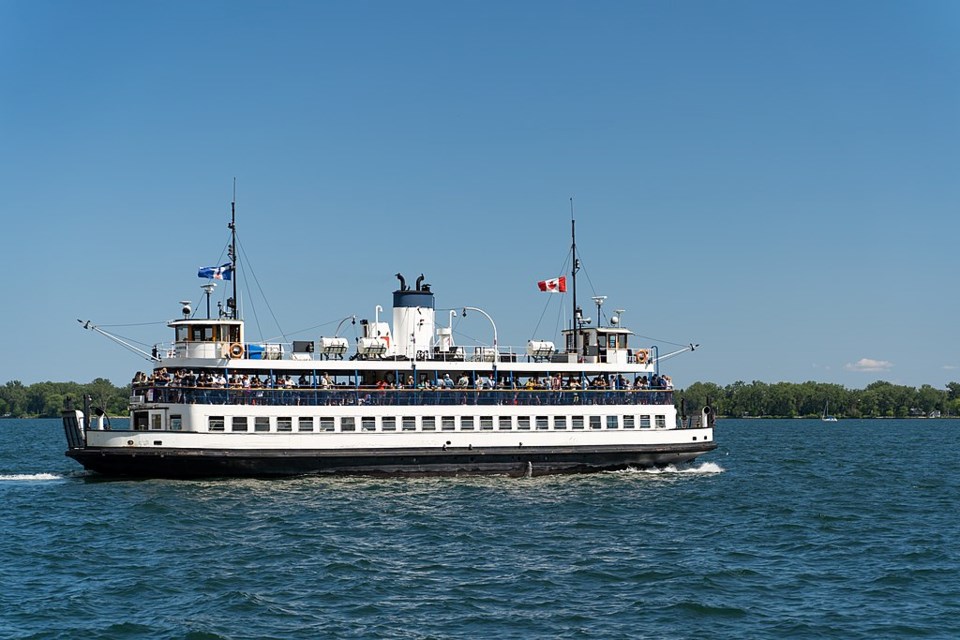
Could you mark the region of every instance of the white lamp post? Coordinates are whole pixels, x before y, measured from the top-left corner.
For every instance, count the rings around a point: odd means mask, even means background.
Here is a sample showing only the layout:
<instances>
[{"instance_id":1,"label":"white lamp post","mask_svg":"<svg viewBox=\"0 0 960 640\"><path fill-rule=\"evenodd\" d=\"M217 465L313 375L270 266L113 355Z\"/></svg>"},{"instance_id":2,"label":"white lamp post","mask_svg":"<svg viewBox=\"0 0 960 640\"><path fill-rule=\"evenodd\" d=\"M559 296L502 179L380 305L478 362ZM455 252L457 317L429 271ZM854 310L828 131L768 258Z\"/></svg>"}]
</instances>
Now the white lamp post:
<instances>
[{"instance_id":1,"label":"white lamp post","mask_svg":"<svg viewBox=\"0 0 960 640\"><path fill-rule=\"evenodd\" d=\"M496 326L491 316L486 312L479 308L467 306L463 308L462 317L466 317L468 310L479 312L489 320L493 328L493 338L494 358L494 362L499 361L499 356L497 332Z\"/></svg>"}]
</instances>

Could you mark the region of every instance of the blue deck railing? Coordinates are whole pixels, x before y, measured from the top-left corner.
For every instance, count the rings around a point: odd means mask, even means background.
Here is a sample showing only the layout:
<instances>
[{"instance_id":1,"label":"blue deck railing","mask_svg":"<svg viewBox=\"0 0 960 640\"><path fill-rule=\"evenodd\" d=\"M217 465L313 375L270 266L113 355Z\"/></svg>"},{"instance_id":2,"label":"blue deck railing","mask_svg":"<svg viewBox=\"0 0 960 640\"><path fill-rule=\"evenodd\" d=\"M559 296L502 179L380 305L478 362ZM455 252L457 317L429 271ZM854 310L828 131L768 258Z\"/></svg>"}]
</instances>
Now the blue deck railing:
<instances>
[{"instance_id":1,"label":"blue deck railing","mask_svg":"<svg viewBox=\"0 0 960 640\"><path fill-rule=\"evenodd\" d=\"M311 388L260 389L179 387L171 386L133 386L133 393L148 403L203 404L228 404L282 406L300 405L309 406L340 405L406 406L487 405L673 405L673 390L598 390L456 389L423 390L415 389L383 389L356 387L328 389Z\"/></svg>"}]
</instances>

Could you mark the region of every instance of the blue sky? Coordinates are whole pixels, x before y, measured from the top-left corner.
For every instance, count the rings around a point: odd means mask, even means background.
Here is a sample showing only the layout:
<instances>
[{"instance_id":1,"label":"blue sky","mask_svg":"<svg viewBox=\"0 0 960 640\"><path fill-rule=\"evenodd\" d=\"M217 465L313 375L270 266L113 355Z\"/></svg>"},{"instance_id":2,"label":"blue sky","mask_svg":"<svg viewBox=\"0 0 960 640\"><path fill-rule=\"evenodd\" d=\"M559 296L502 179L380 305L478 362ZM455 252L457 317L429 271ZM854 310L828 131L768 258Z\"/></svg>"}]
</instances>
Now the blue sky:
<instances>
[{"instance_id":1,"label":"blue sky","mask_svg":"<svg viewBox=\"0 0 960 640\"><path fill-rule=\"evenodd\" d=\"M951 1L415 2L69 2L0 0L0 253L3 349L0 382L108 378L120 385L148 364L76 323L88 319L145 344L171 339L163 321L178 316L180 299L201 300L196 268L216 263L225 247L234 176L240 237L251 294L243 294L249 338L309 339L331 334L342 317L372 318L377 303L389 310L398 270L411 280L423 272L436 293L438 309L480 306L496 319L500 344L523 346L529 338L557 339L570 299L537 292L536 281L561 274L569 249L570 197L575 197L583 300L600 293L647 345L698 342L703 347L664 364L680 386L700 381L824 381L859 388L879 379L915 386L960 380L956 280L960 159L960 4ZM456 324L459 343L492 342L489 323L474 314Z\"/></svg>"}]
</instances>

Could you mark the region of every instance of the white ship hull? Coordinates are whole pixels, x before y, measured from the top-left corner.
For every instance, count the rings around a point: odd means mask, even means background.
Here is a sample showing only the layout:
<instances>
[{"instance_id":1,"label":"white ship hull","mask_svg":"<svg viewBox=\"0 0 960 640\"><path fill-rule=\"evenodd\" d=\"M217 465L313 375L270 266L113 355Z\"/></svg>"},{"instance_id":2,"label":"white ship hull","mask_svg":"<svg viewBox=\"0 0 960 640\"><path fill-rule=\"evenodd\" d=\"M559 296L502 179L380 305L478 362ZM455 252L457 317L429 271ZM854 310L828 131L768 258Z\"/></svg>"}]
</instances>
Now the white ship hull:
<instances>
[{"instance_id":1,"label":"white ship hull","mask_svg":"<svg viewBox=\"0 0 960 640\"><path fill-rule=\"evenodd\" d=\"M488 474L533 475L657 467L686 462L715 448L712 427L665 428L667 414L674 411L673 406L619 405L589 405L572 411L562 406L537 406L533 413L508 406L487 406L479 414L472 405L445 407L439 417L432 412L436 407L393 407L389 414L378 407L296 407L209 405L167 405L149 410L168 419L153 424L198 428L214 419L216 425L242 415L249 431L244 432L154 429L138 430L83 429L83 412L74 411L63 414L69 437L82 446L73 447L66 453L90 470L110 475L181 478L303 475L307 474L430 475ZM333 431L277 432L278 425L298 429L305 425L318 428L326 423ZM355 431L343 432L349 422ZM253 431L259 422L263 432Z\"/></svg>"}]
</instances>

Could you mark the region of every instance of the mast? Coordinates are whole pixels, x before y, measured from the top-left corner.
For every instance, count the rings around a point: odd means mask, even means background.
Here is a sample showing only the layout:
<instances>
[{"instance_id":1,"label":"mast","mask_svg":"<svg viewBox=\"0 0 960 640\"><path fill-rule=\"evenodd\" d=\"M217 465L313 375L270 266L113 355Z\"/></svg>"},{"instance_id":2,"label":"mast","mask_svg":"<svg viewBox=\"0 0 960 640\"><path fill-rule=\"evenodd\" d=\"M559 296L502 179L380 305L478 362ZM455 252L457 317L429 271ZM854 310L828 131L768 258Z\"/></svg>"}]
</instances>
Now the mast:
<instances>
[{"instance_id":1,"label":"mast","mask_svg":"<svg viewBox=\"0 0 960 640\"><path fill-rule=\"evenodd\" d=\"M574 351L576 351L576 344L577 340L580 336L580 328L581 320L577 304L577 290L576 277L580 267L579 261L577 257L575 231L575 222L573 196L570 199L571 223L572 249L572 269L571 274L572 278L572 297L573 311L572 318L574 337Z\"/></svg>"},{"instance_id":2,"label":"mast","mask_svg":"<svg viewBox=\"0 0 960 640\"><path fill-rule=\"evenodd\" d=\"M236 178L234 178L233 185L233 195L231 205L231 221L229 225L231 232L231 242L229 250L229 255L231 263L232 296L228 301L228 307L232 308L231 315L232 319L238 319L237 294L237 279L238 281L236 242L235 215L236 185Z\"/></svg>"}]
</instances>

